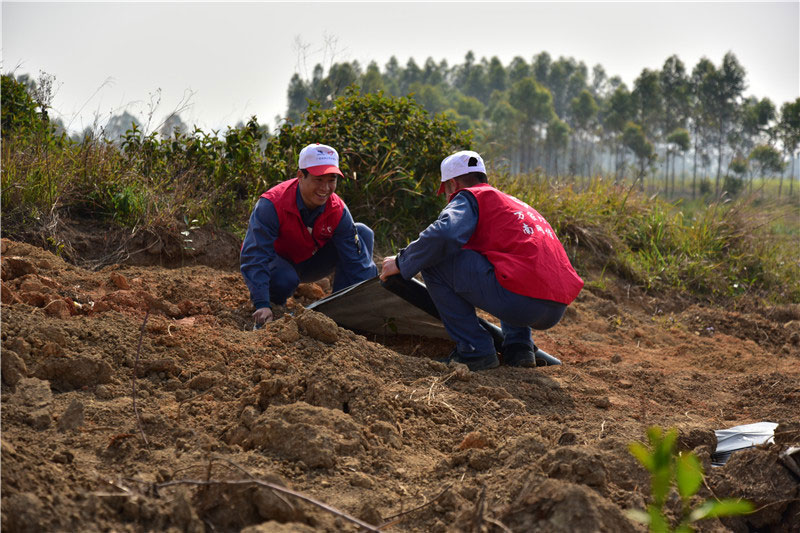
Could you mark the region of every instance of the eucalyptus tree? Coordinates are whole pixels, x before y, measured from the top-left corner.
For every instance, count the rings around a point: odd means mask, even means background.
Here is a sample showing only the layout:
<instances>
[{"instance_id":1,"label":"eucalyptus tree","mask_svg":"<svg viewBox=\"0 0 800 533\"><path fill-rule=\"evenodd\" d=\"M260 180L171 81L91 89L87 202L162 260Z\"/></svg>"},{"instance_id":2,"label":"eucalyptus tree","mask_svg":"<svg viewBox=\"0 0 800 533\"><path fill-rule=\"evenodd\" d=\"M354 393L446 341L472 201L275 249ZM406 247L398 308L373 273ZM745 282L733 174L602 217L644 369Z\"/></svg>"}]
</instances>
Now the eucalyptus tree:
<instances>
[{"instance_id":1,"label":"eucalyptus tree","mask_svg":"<svg viewBox=\"0 0 800 533\"><path fill-rule=\"evenodd\" d=\"M531 76L532 72L530 67L525 60L525 59L519 56L515 56L512 60L507 70L509 83L512 84L524 78Z\"/></svg>"},{"instance_id":2,"label":"eucalyptus tree","mask_svg":"<svg viewBox=\"0 0 800 533\"><path fill-rule=\"evenodd\" d=\"M668 140L678 129L685 129L688 123L690 108L690 83L684 64L676 55L672 55L665 62L659 74L659 82L661 90L663 109L661 116L661 131L666 138L665 157L668 174L670 163L670 155L673 159L672 164L672 181L674 193L675 150L670 151L669 148L676 145ZM681 151L685 153L687 148Z\"/></svg>"},{"instance_id":3,"label":"eucalyptus tree","mask_svg":"<svg viewBox=\"0 0 800 533\"><path fill-rule=\"evenodd\" d=\"M666 147L667 171L665 174L665 193L669 193L669 184L671 180L671 193L674 197L675 191L675 160L674 155L679 152L683 155L689 149L691 142L689 132L684 128L679 127L673 130L666 138ZM670 179L669 164L670 158L672 161L672 172ZM682 181L682 189L683 187L683 179Z\"/></svg>"},{"instance_id":4,"label":"eucalyptus tree","mask_svg":"<svg viewBox=\"0 0 800 533\"><path fill-rule=\"evenodd\" d=\"M658 72L647 69L643 69L639 76L634 82L634 87L631 93L634 110L634 115L638 124L642 127L644 135L649 138L657 138L662 117L663 111L663 99Z\"/></svg>"},{"instance_id":5,"label":"eucalyptus tree","mask_svg":"<svg viewBox=\"0 0 800 533\"><path fill-rule=\"evenodd\" d=\"M521 171L531 171L535 152L536 141L542 137L541 132L543 125L547 124L554 116L551 92L528 76L513 84L510 90L509 102L520 114L522 118L522 126L520 130L520 151Z\"/></svg>"},{"instance_id":6,"label":"eucalyptus tree","mask_svg":"<svg viewBox=\"0 0 800 533\"><path fill-rule=\"evenodd\" d=\"M545 144L547 151L547 162L553 161L552 168L557 179L559 175L559 155L567 148L569 139L570 131L568 124L560 119L555 115L548 124L547 129Z\"/></svg>"},{"instance_id":7,"label":"eucalyptus tree","mask_svg":"<svg viewBox=\"0 0 800 533\"><path fill-rule=\"evenodd\" d=\"M482 102L488 102L490 92L488 74L487 75L488 66L484 57L481 62L473 65L465 75L462 86L459 87L464 94L478 99Z\"/></svg>"},{"instance_id":8,"label":"eucalyptus tree","mask_svg":"<svg viewBox=\"0 0 800 533\"><path fill-rule=\"evenodd\" d=\"M514 157L520 139L519 132L522 121L522 115L509 102L509 91L502 92L494 91L490 97L490 102L486 112L490 126L490 140L487 144L489 160L497 161L503 156L509 160L510 172L520 172L519 160Z\"/></svg>"},{"instance_id":9,"label":"eucalyptus tree","mask_svg":"<svg viewBox=\"0 0 800 533\"><path fill-rule=\"evenodd\" d=\"M643 190L644 188L644 179L648 169L655 159L655 152L652 143L648 141L641 125L632 122L628 122L625 127L623 132L622 139L624 146L632 152L639 164L638 175L634 177L633 184L639 181Z\"/></svg>"},{"instance_id":10,"label":"eucalyptus tree","mask_svg":"<svg viewBox=\"0 0 800 533\"><path fill-rule=\"evenodd\" d=\"M384 67L384 82L389 93L396 96L400 96L400 79L402 72L402 70L396 57L392 55Z\"/></svg>"},{"instance_id":11,"label":"eucalyptus tree","mask_svg":"<svg viewBox=\"0 0 800 533\"><path fill-rule=\"evenodd\" d=\"M345 89L350 86L356 84L361 77L361 69L357 60L349 63L336 63L330 66L327 78L330 92L325 98L332 100L344 94Z\"/></svg>"},{"instance_id":12,"label":"eucalyptus tree","mask_svg":"<svg viewBox=\"0 0 800 533\"><path fill-rule=\"evenodd\" d=\"M408 87L413 94L413 98L432 115L445 111L450 105L440 86L434 86L417 82Z\"/></svg>"},{"instance_id":13,"label":"eucalyptus tree","mask_svg":"<svg viewBox=\"0 0 800 533\"><path fill-rule=\"evenodd\" d=\"M709 140L709 133L712 128L712 112L714 105L715 86L717 77L716 68L709 59L702 57L693 69L690 80L690 112L694 141L693 156L692 197L695 197L697 190L697 171L698 157L707 155Z\"/></svg>"},{"instance_id":14,"label":"eucalyptus tree","mask_svg":"<svg viewBox=\"0 0 800 533\"><path fill-rule=\"evenodd\" d=\"M777 116L775 106L770 99L765 97L760 100L752 96L747 98L742 102L739 127L730 138L734 144L734 149L740 149L745 153L749 153L754 146L770 141L774 134L774 130L771 126Z\"/></svg>"},{"instance_id":15,"label":"eucalyptus tree","mask_svg":"<svg viewBox=\"0 0 800 533\"><path fill-rule=\"evenodd\" d=\"M591 82L588 88L594 98L598 99L606 97L610 91L609 80L603 66L597 63L593 68Z\"/></svg>"},{"instance_id":16,"label":"eucalyptus tree","mask_svg":"<svg viewBox=\"0 0 800 533\"><path fill-rule=\"evenodd\" d=\"M751 170L750 184L749 187L752 193L752 184L756 174L760 175L762 179L762 196L767 177L779 172L782 172L784 165L780 152L775 148L767 144L763 144L755 147L749 155L748 158L750 162Z\"/></svg>"},{"instance_id":17,"label":"eucalyptus tree","mask_svg":"<svg viewBox=\"0 0 800 533\"><path fill-rule=\"evenodd\" d=\"M781 106L780 116L777 128L779 138L783 146L784 152L788 155L791 160L791 171L789 179L789 194L792 195L795 169L795 162L797 155L797 151L800 146L800 98L796 98L794 102L787 102ZM781 192L783 180L782 174L779 189L779 197Z\"/></svg>"},{"instance_id":18,"label":"eucalyptus tree","mask_svg":"<svg viewBox=\"0 0 800 533\"><path fill-rule=\"evenodd\" d=\"M508 85L508 75L501 61L494 55L489 62L487 77L487 86L490 96L493 91L505 91Z\"/></svg>"},{"instance_id":19,"label":"eucalyptus tree","mask_svg":"<svg viewBox=\"0 0 800 533\"><path fill-rule=\"evenodd\" d=\"M532 75L536 81L544 86L549 86L549 74L552 61L551 56L545 51L543 51L533 57L531 68Z\"/></svg>"},{"instance_id":20,"label":"eucalyptus tree","mask_svg":"<svg viewBox=\"0 0 800 533\"><path fill-rule=\"evenodd\" d=\"M373 61L368 64L366 72L362 76L360 84L362 93L365 94L376 93L386 89L383 77L380 72L379 68L376 63Z\"/></svg>"},{"instance_id":21,"label":"eucalyptus tree","mask_svg":"<svg viewBox=\"0 0 800 533\"><path fill-rule=\"evenodd\" d=\"M412 57L407 62L400 76L400 87L401 95L405 95L409 93L409 89L412 84L421 82L422 78L422 71Z\"/></svg>"},{"instance_id":22,"label":"eucalyptus tree","mask_svg":"<svg viewBox=\"0 0 800 533\"><path fill-rule=\"evenodd\" d=\"M302 79L298 73L295 73L290 80L288 90L287 88L288 107L286 115L286 119L291 122L296 123L300 121L300 117L306 110L308 106L308 100L310 97L310 88L308 83Z\"/></svg>"},{"instance_id":23,"label":"eucalyptus tree","mask_svg":"<svg viewBox=\"0 0 800 533\"><path fill-rule=\"evenodd\" d=\"M615 174L620 178L620 172L624 165L624 151L621 150L622 146L622 135L627 124L634 116L633 102L630 93L625 85L621 84L614 91L606 101L602 109L601 121L605 134L609 136L608 140L612 145L615 163Z\"/></svg>"},{"instance_id":24,"label":"eucalyptus tree","mask_svg":"<svg viewBox=\"0 0 800 533\"><path fill-rule=\"evenodd\" d=\"M704 105L709 117L717 154L717 170L715 184L715 193L719 195L722 166L726 143L736 124L740 101L745 87L745 71L738 61L733 53L729 52L724 55L720 68L709 72L701 82L702 90L699 97L707 99Z\"/></svg>"},{"instance_id":25,"label":"eucalyptus tree","mask_svg":"<svg viewBox=\"0 0 800 533\"><path fill-rule=\"evenodd\" d=\"M445 76L447 69L447 65L446 61L437 65L431 57L428 57L425 62L422 72L422 81L424 84L436 86L445 83Z\"/></svg>"},{"instance_id":26,"label":"eucalyptus tree","mask_svg":"<svg viewBox=\"0 0 800 533\"><path fill-rule=\"evenodd\" d=\"M591 150L592 145L590 136L595 127L598 110L598 106L594 98L588 89L584 89L577 97L573 98L570 104L570 111L571 123L575 136L573 142L574 166L572 163L570 171L574 173L578 173L578 168L581 167L580 174L590 176L592 163ZM583 166L578 162L577 152L579 144L583 149Z\"/></svg>"},{"instance_id":27,"label":"eucalyptus tree","mask_svg":"<svg viewBox=\"0 0 800 533\"><path fill-rule=\"evenodd\" d=\"M546 80L541 83L550 90L553 97L553 103L556 114L562 119L566 119L568 115L570 101L579 94L586 86L587 71L585 64L576 62L573 58L560 57L557 61L551 63Z\"/></svg>"}]
</instances>

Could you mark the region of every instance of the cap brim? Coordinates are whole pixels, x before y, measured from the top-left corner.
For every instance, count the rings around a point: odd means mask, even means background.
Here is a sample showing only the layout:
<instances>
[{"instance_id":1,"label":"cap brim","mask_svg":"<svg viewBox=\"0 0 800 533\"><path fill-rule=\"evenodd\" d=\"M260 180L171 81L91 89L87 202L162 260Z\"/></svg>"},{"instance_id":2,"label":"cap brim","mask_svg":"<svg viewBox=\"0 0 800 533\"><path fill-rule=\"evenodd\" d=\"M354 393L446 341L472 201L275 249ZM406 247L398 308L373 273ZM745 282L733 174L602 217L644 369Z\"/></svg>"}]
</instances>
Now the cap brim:
<instances>
[{"instance_id":1,"label":"cap brim","mask_svg":"<svg viewBox=\"0 0 800 533\"><path fill-rule=\"evenodd\" d=\"M306 169L311 175L319 176L332 173L344 177L341 171L337 166L333 165L320 165L316 166L313 166Z\"/></svg>"},{"instance_id":2,"label":"cap brim","mask_svg":"<svg viewBox=\"0 0 800 533\"><path fill-rule=\"evenodd\" d=\"M441 182L441 184L438 190L437 195L440 195L444 193L445 191L445 183L447 182Z\"/></svg>"}]
</instances>

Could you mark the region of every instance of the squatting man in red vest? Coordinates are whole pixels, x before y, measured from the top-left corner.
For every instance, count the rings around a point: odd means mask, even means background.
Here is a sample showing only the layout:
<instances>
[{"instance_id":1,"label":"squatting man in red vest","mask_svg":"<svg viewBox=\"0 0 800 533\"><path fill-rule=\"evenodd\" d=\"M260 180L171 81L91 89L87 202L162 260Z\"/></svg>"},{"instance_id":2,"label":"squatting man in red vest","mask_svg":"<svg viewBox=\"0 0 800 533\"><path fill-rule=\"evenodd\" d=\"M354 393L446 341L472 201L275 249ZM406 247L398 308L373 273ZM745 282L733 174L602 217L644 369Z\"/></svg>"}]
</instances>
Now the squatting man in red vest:
<instances>
[{"instance_id":1,"label":"squatting man in red vest","mask_svg":"<svg viewBox=\"0 0 800 533\"><path fill-rule=\"evenodd\" d=\"M252 212L240 256L240 269L256 310L253 315L257 327L273 319L272 303L283 305L301 282L316 281L334 272L333 291L377 276L377 268L372 258L374 238L374 232L364 224L356 223L344 202L335 192L338 178L344 176L339 168L339 156L334 148L321 144L311 144L302 149L299 155L299 169L295 178L280 183L261 195Z\"/></svg>"},{"instance_id":2,"label":"squatting man in red vest","mask_svg":"<svg viewBox=\"0 0 800 533\"><path fill-rule=\"evenodd\" d=\"M397 273L407 280L420 272L450 337L456 342L456 347L444 362L454 361L465 364L473 371L495 368L500 364L490 333L481 326L476 315L476 306L500 318L504 338L502 352L504 365L534 367L536 349L531 336L531 329L546 330L559 322L568 304L574 300L584 284L571 265L563 247L549 223L534 209L523 202L488 185L484 162L478 152L460 151L445 158L441 164L441 183L438 194L447 193L450 201L435 221L419 234L418 238L395 256L386 257L382 263L381 280Z\"/></svg>"}]
</instances>

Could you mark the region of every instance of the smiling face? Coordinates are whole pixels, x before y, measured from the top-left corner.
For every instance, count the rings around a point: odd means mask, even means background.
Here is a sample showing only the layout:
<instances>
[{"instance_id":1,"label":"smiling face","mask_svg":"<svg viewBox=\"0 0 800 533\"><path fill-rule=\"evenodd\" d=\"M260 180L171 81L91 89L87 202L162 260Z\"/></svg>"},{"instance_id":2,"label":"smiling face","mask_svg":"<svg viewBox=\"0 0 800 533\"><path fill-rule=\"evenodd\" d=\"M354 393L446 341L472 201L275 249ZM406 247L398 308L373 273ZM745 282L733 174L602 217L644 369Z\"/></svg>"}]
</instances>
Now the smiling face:
<instances>
[{"instance_id":1,"label":"smiling face","mask_svg":"<svg viewBox=\"0 0 800 533\"><path fill-rule=\"evenodd\" d=\"M312 174L304 176L302 172L298 172L298 186L303 202L308 209L314 209L325 204L330 196L336 189L338 175L333 173L316 176Z\"/></svg>"}]
</instances>

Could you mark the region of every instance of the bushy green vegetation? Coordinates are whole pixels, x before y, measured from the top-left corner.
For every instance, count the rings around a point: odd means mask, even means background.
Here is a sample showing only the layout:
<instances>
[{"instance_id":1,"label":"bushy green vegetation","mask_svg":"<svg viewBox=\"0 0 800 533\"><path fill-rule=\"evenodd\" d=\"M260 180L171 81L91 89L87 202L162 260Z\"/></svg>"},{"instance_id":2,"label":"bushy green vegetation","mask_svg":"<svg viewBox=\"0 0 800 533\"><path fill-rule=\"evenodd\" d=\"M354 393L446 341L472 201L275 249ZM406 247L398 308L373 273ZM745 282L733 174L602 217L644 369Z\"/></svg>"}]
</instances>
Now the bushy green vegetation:
<instances>
[{"instance_id":1,"label":"bushy green vegetation","mask_svg":"<svg viewBox=\"0 0 800 533\"><path fill-rule=\"evenodd\" d=\"M740 296L767 297L776 301L800 301L800 266L796 252L796 233L800 227L796 206L786 205L758 206L746 199L713 202L709 205L698 202L686 207L646 196L632 186L623 187L611 179L596 178L586 189L577 190L570 185L551 184L541 177L501 176L495 183L502 189L529 203L542 213L556 230L576 261L580 272L599 268L604 272L612 272L647 290L678 289L712 298Z\"/></svg>"},{"instance_id":2,"label":"bushy green vegetation","mask_svg":"<svg viewBox=\"0 0 800 533\"><path fill-rule=\"evenodd\" d=\"M744 500L727 499L723 500L711 499L692 507L692 500L698 491L703 481L703 470L699 460L692 452L677 453L675 449L678 435L674 428L665 433L661 428L653 426L647 430L649 446L638 442L632 443L629 447L631 453L651 474L651 502L646 510L633 509L628 511L628 516L649 526L649 530L654 533L689 533L694 531L692 524L701 520L721 517L747 514L753 511L753 504ZM674 528L665 511L668 496L673 486L681 500L681 512Z\"/></svg>"},{"instance_id":3,"label":"bushy green vegetation","mask_svg":"<svg viewBox=\"0 0 800 533\"><path fill-rule=\"evenodd\" d=\"M2 204L6 235L58 211L82 216L109 219L131 228L157 224L174 225L174 220L195 219L202 224L210 223L243 233L252 207L259 195L273 185L297 174L297 156L301 148L314 141L332 145L340 152L342 169L348 178L340 181L340 190L357 219L370 223L383 241L400 241L408 232L419 228L418 220L433 217L441 206L434 194L440 161L453 150L470 148L471 134L457 131L455 124L442 117L430 117L419 105L409 99L360 94L355 89L346 91L331 108L310 107L303 125L285 124L274 137L267 137L255 118L239 128L229 128L222 136L196 129L190 133L174 132L170 138L141 131L136 124L116 143L100 138L88 137L78 144L62 136L55 139L51 123L23 87L10 76L3 76L3 162ZM6 106L5 86L14 97Z\"/></svg>"},{"instance_id":4,"label":"bushy green vegetation","mask_svg":"<svg viewBox=\"0 0 800 533\"><path fill-rule=\"evenodd\" d=\"M360 93L352 87L327 108L312 104L302 124L287 123L272 137L254 119L221 135L196 130L190 133L175 132L169 139L132 128L116 143L90 136L77 143L56 134L43 110L13 79L3 76L2 201L4 236L21 237L27 231L49 225L61 215L99 219L135 230L156 226L176 228L182 220L215 225L243 234L251 209L258 196L272 185L295 175L298 150L310 142L323 142L339 149L344 178L338 189L356 218L376 229L377 249L388 252L412 239L436 217L445 200L437 195L440 160L453 151L471 147L472 138L443 116L432 117L412 99ZM611 177L556 182L539 172L516 176L490 169L491 183L531 204L545 216L559 234L583 277L602 284L603 274L612 272L647 290L683 290L712 298L746 295L776 302L800 301L800 270L795 249L799 228L796 205L768 206L743 200L675 205L643 194L636 183L626 186Z\"/></svg>"}]
</instances>

